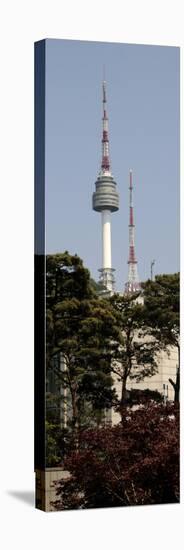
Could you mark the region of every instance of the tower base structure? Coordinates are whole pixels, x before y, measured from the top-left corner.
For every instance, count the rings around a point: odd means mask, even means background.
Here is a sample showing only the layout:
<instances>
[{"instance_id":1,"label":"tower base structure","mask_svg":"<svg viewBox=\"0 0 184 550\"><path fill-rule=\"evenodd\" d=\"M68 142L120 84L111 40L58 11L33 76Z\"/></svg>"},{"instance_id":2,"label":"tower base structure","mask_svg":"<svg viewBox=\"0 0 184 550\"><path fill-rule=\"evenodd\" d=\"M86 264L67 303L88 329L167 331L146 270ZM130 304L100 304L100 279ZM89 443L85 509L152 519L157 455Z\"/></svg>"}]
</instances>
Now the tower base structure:
<instances>
[{"instance_id":1,"label":"tower base structure","mask_svg":"<svg viewBox=\"0 0 184 550\"><path fill-rule=\"evenodd\" d=\"M111 268L102 268L98 270L100 274L99 281L99 283L105 288L103 289L102 287L102 294L106 292L114 292L115 279L114 275L115 269Z\"/></svg>"},{"instance_id":2,"label":"tower base structure","mask_svg":"<svg viewBox=\"0 0 184 550\"><path fill-rule=\"evenodd\" d=\"M125 283L125 294L133 293L137 292L141 290L141 286L139 282L136 281L136 282L129 281Z\"/></svg>"}]
</instances>

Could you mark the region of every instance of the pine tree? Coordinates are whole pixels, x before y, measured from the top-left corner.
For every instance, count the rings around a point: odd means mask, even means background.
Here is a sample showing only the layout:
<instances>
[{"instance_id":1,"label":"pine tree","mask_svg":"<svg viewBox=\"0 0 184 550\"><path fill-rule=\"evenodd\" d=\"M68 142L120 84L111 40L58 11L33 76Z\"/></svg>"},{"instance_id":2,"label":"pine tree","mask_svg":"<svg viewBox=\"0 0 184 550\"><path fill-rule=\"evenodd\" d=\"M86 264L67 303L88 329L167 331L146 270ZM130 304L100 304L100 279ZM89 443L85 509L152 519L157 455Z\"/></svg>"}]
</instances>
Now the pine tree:
<instances>
[{"instance_id":1,"label":"pine tree","mask_svg":"<svg viewBox=\"0 0 184 550\"><path fill-rule=\"evenodd\" d=\"M81 259L77 256L72 256L66 252L62 254L52 255L47 256L46 269L47 311L47 373L53 370L63 389L66 389L70 397L72 424L73 433L77 430L84 415L85 404L90 402L92 411L110 407L115 393L112 389L111 364L111 357L112 349L117 344L113 343L117 337L118 330L115 323L115 318L111 304L98 298L91 284L89 271L84 267ZM53 361L54 357L59 357L61 353L65 367L61 370L59 361Z\"/></svg>"},{"instance_id":2,"label":"pine tree","mask_svg":"<svg viewBox=\"0 0 184 550\"><path fill-rule=\"evenodd\" d=\"M150 337L145 319L145 309L143 304L138 301L139 292L134 294L126 295L122 296L115 294L110 300L116 315L116 322L121 332L121 337L119 345L115 351L111 369L121 383L120 411L123 415L123 409L126 404L127 384L128 379L134 379L138 382L142 380L146 377L151 377L158 371L157 360L157 354L160 348L160 343L154 338Z\"/></svg>"}]
</instances>

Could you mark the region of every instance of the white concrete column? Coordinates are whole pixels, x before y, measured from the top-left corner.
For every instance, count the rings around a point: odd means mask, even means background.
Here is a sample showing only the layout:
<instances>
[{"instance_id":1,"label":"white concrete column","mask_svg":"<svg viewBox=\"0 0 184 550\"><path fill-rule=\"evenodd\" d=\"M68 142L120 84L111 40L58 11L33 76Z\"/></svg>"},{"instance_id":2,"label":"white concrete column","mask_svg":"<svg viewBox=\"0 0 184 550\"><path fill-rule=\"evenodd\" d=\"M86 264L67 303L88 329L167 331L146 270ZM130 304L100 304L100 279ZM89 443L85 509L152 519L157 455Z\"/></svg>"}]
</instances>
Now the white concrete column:
<instances>
[{"instance_id":1,"label":"white concrete column","mask_svg":"<svg viewBox=\"0 0 184 550\"><path fill-rule=\"evenodd\" d=\"M102 210L102 263L103 261L102 266L104 268L111 268L111 212L108 210Z\"/></svg>"}]
</instances>

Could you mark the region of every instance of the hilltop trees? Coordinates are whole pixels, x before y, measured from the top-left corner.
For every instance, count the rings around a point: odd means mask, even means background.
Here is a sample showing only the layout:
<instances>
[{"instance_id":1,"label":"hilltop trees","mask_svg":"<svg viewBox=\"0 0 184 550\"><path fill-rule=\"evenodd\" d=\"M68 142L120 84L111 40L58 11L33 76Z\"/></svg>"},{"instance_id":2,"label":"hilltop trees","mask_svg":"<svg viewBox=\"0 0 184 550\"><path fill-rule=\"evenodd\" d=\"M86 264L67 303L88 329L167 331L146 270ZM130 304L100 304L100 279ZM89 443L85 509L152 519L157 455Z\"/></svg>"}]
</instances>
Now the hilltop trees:
<instances>
[{"instance_id":1,"label":"hilltop trees","mask_svg":"<svg viewBox=\"0 0 184 550\"><path fill-rule=\"evenodd\" d=\"M112 376L116 376L117 380L121 383L121 395L119 403L119 409L122 413L126 402L127 379L142 380L146 377L152 377L157 371L157 354L161 348L168 350L168 346L176 345L179 351L179 279L178 275L165 276L157 276L155 281L147 281L144 285L144 303L137 299L139 294L121 296L116 294L109 299L100 299L97 295L97 288L88 271L83 265L82 261L77 255L73 256L66 252L62 254L48 255L46 262L47 318L47 373L54 372L57 381L70 397L71 417L72 428L88 422L88 415L95 415L100 421L102 411L116 403L115 390L112 389ZM170 379L171 384L175 387L175 400L178 401L179 387L179 368L176 382ZM60 359L62 355L62 367Z\"/></svg>"}]
</instances>

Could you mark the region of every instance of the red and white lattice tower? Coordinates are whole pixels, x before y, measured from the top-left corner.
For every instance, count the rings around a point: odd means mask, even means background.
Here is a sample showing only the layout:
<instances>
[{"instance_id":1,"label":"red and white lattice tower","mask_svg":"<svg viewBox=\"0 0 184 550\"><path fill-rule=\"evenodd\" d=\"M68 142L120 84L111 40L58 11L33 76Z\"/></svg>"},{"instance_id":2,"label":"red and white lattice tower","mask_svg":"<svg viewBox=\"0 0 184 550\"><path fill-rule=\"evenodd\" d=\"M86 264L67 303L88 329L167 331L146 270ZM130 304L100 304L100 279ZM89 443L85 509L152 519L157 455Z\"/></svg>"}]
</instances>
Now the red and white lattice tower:
<instances>
[{"instance_id":1,"label":"red and white lattice tower","mask_svg":"<svg viewBox=\"0 0 184 550\"><path fill-rule=\"evenodd\" d=\"M128 274L128 281L125 285L125 293L132 293L141 290L141 286L139 281L136 256L135 255L135 229L134 220L133 197L133 193L132 174L132 170L130 170L129 177L130 202L129 205L129 252L128 267L129 265Z\"/></svg>"}]
</instances>

